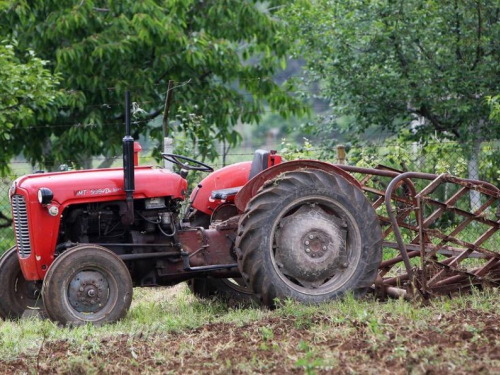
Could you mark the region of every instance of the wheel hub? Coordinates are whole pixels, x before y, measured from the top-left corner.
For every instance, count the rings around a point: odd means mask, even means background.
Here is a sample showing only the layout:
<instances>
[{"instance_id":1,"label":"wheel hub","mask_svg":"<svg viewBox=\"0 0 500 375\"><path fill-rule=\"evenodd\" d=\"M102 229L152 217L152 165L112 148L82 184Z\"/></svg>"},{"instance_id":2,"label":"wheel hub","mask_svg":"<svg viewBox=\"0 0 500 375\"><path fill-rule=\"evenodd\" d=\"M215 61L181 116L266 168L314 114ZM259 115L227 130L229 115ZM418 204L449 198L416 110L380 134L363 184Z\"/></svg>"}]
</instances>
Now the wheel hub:
<instances>
[{"instance_id":1,"label":"wheel hub","mask_svg":"<svg viewBox=\"0 0 500 375\"><path fill-rule=\"evenodd\" d=\"M314 230L309 233L306 233L305 237L302 242L304 250L309 257L314 258L320 258L326 256L329 250L328 247L332 242L332 238L328 233L318 230Z\"/></svg>"},{"instance_id":2,"label":"wheel hub","mask_svg":"<svg viewBox=\"0 0 500 375\"><path fill-rule=\"evenodd\" d=\"M305 287L316 288L320 286L336 274L342 271L347 267L346 240L347 231L346 226L340 218L327 213L317 205L313 204L302 205L295 213L283 218L280 222L279 229L276 234L276 243L275 260L280 270L283 274L296 280Z\"/></svg>"},{"instance_id":3,"label":"wheel hub","mask_svg":"<svg viewBox=\"0 0 500 375\"><path fill-rule=\"evenodd\" d=\"M108 283L105 277L98 271L79 271L72 280L68 289L68 298L71 305L76 311L84 313L94 313L102 309L106 304L108 300Z\"/></svg>"}]
</instances>

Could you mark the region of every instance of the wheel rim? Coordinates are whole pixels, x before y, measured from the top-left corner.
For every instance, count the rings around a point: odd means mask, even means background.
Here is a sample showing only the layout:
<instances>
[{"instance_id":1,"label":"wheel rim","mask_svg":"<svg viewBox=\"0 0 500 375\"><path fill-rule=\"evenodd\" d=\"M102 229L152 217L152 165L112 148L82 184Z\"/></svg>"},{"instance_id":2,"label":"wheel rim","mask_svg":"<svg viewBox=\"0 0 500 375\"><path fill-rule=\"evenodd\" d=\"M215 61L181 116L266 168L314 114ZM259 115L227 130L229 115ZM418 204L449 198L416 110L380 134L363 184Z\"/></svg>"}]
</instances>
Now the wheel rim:
<instances>
[{"instance_id":1,"label":"wheel rim","mask_svg":"<svg viewBox=\"0 0 500 375\"><path fill-rule=\"evenodd\" d=\"M331 293L342 287L351 277L354 273L360 260L361 238L358 227L354 218L345 207L333 199L322 196L308 196L293 202L281 211L272 229L271 236L270 251L273 265L280 278L290 287L299 292L311 295L321 295Z\"/></svg>"},{"instance_id":2,"label":"wheel rim","mask_svg":"<svg viewBox=\"0 0 500 375\"><path fill-rule=\"evenodd\" d=\"M36 307L41 300L40 289L36 282L31 281L27 281L24 277L21 270L19 271L15 278L13 291L15 299L22 308Z\"/></svg>"},{"instance_id":3,"label":"wheel rim","mask_svg":"<svg viewBox=\"0 0 500 375\"><path fill-rule=\"evenodd\" d=\"M101 319L110 313L116 303L117 297L117 286L115 278L106 270L96 267L91 267L78 270L68 279L67 292L66 297L69 310L75 317L87 321L96 321Z\"/></svg>"},{"instance_id":4,"label":"wheel rim","mask_svg":"<svg viewBox=\"0 0 500 375\"><path fill-rule=\"evenodd\" d=\"M246 285L243 279L241 278L231 278L227 279L221 279L228 287L239 293L248 294L253 294L250 290Z\"/></svg>"}]
</instances>

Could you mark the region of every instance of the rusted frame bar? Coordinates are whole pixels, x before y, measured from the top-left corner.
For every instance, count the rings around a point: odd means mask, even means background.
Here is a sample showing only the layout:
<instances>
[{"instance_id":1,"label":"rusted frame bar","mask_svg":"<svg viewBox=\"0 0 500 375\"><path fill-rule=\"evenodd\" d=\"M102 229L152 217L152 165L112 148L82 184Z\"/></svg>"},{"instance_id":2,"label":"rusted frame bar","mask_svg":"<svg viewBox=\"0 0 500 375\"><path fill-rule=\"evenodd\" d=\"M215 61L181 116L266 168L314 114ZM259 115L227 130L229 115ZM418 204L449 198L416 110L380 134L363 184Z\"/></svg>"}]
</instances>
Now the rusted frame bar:
<instances>
[{"instance_id":1,"label":"rusted frame bar","mask_svg":"<svg viewBox=\"0 0 500 375\"><path fill-rule=\"evenodd\" d=\"M475 275L482 277L484 276L492 269L499 266L500 265L500 261L499 260L495 258L491 258L484 266L474 271Z\"/></svg>"},{"instance_id":2,"label":"rusted frame bar","mask_svg":"<svg viewBox=\"0 0 500 375\"><path fill-rule=\"evenodd\" d=\"M500 254L471 243L457 239L457 238L445 235L438 231L432 231L433 235L446 241L454 243L465 248L468 248L486 255L500 259Z\"/></svg>"},{"instance_id":3,"label":"rusted frame bar","mask_svg":"<svg viewBox=\"0 0 500 375\"><path fill-rule=\"evenodd\" d=\"M466 228L470 223L474 221L475 217L468 217L461 223L451 232L448 234L442 234L448 237L453 237L455 236ZM494 202L495 198L491 198L481 206L475 213L477 215L481 214L484 210L491 206L492 203ZM427 258L433 257L442 246L448 242L447 240L442 240L437 246L437 247L434 252L427 255ZM494 231L492 234L498 230L494 228L493 227Z\"/></svg>"},{"instance_id":4,"label":"rusted frame bar","mask_svg":"<svg viewBox=\"0 0 500 375\"><path fill-rule=\"evenodd\" d=\"M446 177L446 181L452 183L463 186L468 187L469 189L478 191L481 193L498 198L500 198L500 189L494 185L488 182L478 180L464 179L449 175Z\"/></svg>"},{"instance_id":5,"label":"rusted frame bar","mask_svg":"<svg viewBox=\"0 0 500 375\"><path fill-rule=\"evenodd\" d=\"M353 173L357 173L374 176L388 177L395 178L404 174L412 174L411 178L427 180L435 180L439 175L429 173L417 172L405 172L403 173L391 170L385 170L352 166L346 165L336 165L345 171ZM488 182L468 179L464 179L449 175L444 175L443 181L458 184L456 185L466 186L471 189L479 191L484 194L500 198L500 189L494 185Z\"/></svg>"},{"instance_id":6,"label":"rusted frame bar","mask_svg":"<svg viewBox=\"0 0 500 375\"><path fill-rule=\"evenodd\" d=\"M382 191L374 188L367 187L363 187L363 190L379 196L384 197L386 196L385 192ZM412 203L410 200L399 196L392 196L393 200L398 202L407 204L411 205Z\"/></svg>"},{"instance_id":7,"label":"rusted frame bar","mask_svg":"<svg viewBox=\"0 0 500 375\"><path fill-rule=\"evenodd\" d=\"M460 254L465 248L454 247L447 245L439 249L438 253L442 255L454 257ZM476 252L472 252L469 256L469 258L477 258L482 259L489 258L484 254ZM407 250L414 251L420 251L420 244L407 244L406 246ZM433 251L438 245L435 245L431 243L425 243L426 251L427 252ZM389 242L384 241L383 246L384 247L392 248L397 249L397 244ZM402 262L402 259L398 260ZM382 264L386 262L385 260ZM386 260L388 261L392 259Z\"/></svg>"},{"instance_id":8,"label":"rusted frame bar","mask_svg":"<svg viewBox=\"0 0 500 375\"><path fill-rule=\"evenodd\" d=\"M396 177L392 180L387 188L385 200L387 213L391 222L396 239L407 271L409 276L410 281L413 281L413 271L408 256L405 244L396 218L392 209L392 195L399 182L404 180L411 189L412 196L416 196L414 185L411 179L413 178L434 179L435 175L416 172L405 172ZM417 218L420 227L422 224L422 218L419 214Z\"/></svg>"},{"instance_id":9,"label":"rusted frame bar","mask_svg":"<svg viewBox=\"0 0 500 375\"><path fill-rule=\"evenodd\" d=\"M441 202L425 197L421 198L431 204L439 207L443 207L446 210L457 214L466 218L470 218L483 224L492 226L493 227L500 228L500 224L499 223L474 214L455 207L447 207L445 203Z\"/></svg>"},{"instance_id":10,"label":"rusted frame bar","mask_svg":"<svg viewBox=\"0 0 500 375\"><path fill-rule=\"evenodd\" d=\"M425 220L423 224L423 228L427 228L445 212L446 212L446 208L441 207L436 210L430 215ZM454 204L465 194L470 190L466 187L462 187L462 188L445 202L446 206L450 206L448 205ZM419 236L416 236L412 241L411 243L416 243L414 242L418 241Z\"/></svg>"},{"instance_id":11,"label":"rusted frame bar","mask_svg":"<svg viewBox=\"0 0 500 375\"><path fill-rule=\"evenodd\" d=\"M480 283L484 275L500 278L500 253L496 253L480 246L500 229L500 223L478 215L494 204L495 199L500 198L500 190L492 184L475 180L462 179L447 175L438 176L433 174L414 172L399 172L390 170L372 169L348 166L339 166L349 172L367 174L362 180L363 189L368 193L380 196L373 204L376 209L385 201L388 218L383 216L379 215L380 222L388 222L393 226L385 230L385 238L392 230L395 234L397 244L384 242L384 247L398 248L400 255L381 263L380 267L382 271L388 272L396 264L403 262L407 273L391 278L382 279L382 284L388 288L407 280L413 280L413 272L409 259L420 255L423 261L421 270L425 273L425 260L440 253L451 257L442 262L431 261L442 269L433 279L434 285L429 289L434 293L440 293L457 290L468 289L474 284ZM491 197L476 212L471 213L452 206L469 190L475 190ZM447 235L438 230L426 229L439 218L445 212L452 212L465 218L451 233ZM460 240L454 237L474 220L491 227L472 243ZM453 183L462 186L453 196L444 202L440 202L428 197L436 188L446 182ZM455 267L465 258L484 258L488 259L486 264L476 269L472 273L464 271ZM393 179L389 184L385 192L366 186L373 176L389 177ZM414 189L410 195L413 201L392 194L403 180ZM411 179L419 179L432 180L418 195L419 199L416 206L414 202L417 196ZM393 210L392 201L408 204L411 208L398 217ZM405 244L401 234L401 228L405 228L418 234L410 244ZM437 207L428 218L424 218L423 209L425 202ZM411 210L416 211L417 226L402 222L411 214ZM428 234L435 236L442 241L437 245L425 241ZM455 244L461 247L453 247L448 244ZM425 289L426 276L423 283ZM445 273L450 275L442 278Z\"/></svg>"},{"instance_id":12,"label":"rusted frame bar","mask_svg":"<svg viewBox=\"0 0 500 375\"><path fill-rule=\"evenodd\" d=\"M446 267L454 267L454 266L459 264L460 261L467 258L468 256L472 251L471 249L465 249L462 253L455 257L448 259L448 262L440 262L439 264L447 266L440 271L430 280L428 282L429 287L432 287L434 285L438 285L440 282L440 280L443 276L444 275L449 272L449 268Z\"/></svg>"}]
</instances>

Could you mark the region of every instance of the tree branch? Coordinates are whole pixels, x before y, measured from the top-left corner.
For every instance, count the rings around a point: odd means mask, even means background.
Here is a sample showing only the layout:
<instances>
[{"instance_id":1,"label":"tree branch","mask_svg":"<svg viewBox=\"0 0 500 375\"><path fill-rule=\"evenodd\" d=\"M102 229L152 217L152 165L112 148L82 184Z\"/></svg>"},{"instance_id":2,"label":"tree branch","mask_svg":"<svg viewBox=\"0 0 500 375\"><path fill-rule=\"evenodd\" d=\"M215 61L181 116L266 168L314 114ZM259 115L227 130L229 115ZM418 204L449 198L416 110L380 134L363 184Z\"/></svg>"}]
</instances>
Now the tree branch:
<instances>
[{"instance_id":1,"label":"tree branch","mask_svg":"<svg viewBox=\"0 0 500 375\"><path fill-rule=\"evenodd\" d=\"M450 127L447 126L440 121L431 111L426 104L422 104L419 110L416 110L415 113L422 116L426 118L431 122L435 129L441 132L449 131L453 134L458 138L460 138L460 134L455 127L461 122L458 121Z\"/></svg>"},{"instance_id":2,"label":"tree branch","mask_svg":"<svg viewBox=\"0 0 500 375\"><path fill-rule=\"evenodd\" d=\"M456 43L456 49L455 53L456 53L457 60L462 61L463 59L462 54L460 48L461 37L460 36L460 22L458 8L458 0L455 0L455 7L456 21L455 25Z\"/></svg>"},{"instance_id":3,"label":"tree branch","mask_svg":"<svg viewBox=\"0 0 500 375\"><path fill-rule=\"evenodd\" d=\"M482 18L481 5L479 1L478 0L476 9L477 9L478 20L477 33L477 41L476 54L476 58L472 66L471 70L474 70L480 61L482 56L483 56L483 52L481 47L482 29Z\"/></svg>"}]
</instances>

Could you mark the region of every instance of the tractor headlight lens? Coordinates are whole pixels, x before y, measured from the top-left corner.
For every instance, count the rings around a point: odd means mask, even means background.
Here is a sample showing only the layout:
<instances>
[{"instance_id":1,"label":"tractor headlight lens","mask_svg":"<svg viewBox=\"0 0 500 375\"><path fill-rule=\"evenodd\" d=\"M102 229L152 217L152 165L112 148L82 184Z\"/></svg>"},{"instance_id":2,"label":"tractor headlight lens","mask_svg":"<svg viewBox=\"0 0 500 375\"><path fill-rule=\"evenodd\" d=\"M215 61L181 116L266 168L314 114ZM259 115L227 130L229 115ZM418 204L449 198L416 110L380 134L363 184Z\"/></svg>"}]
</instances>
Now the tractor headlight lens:
<instances>
[{"instance_id":1,"label":"tractor headlight lens","mask_svg":"<svg viewBox=\"0 0 500 375\"><path fill-rule=\"evenodd\" d=\"M53 192L48 188L40 188L38 192L38 200L40 204L44 204L44 205L48 204L52 201L53 197Z\"/></svg>"},{"instance_id":2,"label":"tractor headlight lens","mask_svg":"<svg viewBox=\"0 0 500 375\"><path fill-rule=\"evenodd\" d=\"M14 181L11 185L9 190L9 194L11 198L16 192L17 188L17 186L16 181Z\"/></svg>"}]
</instances>

